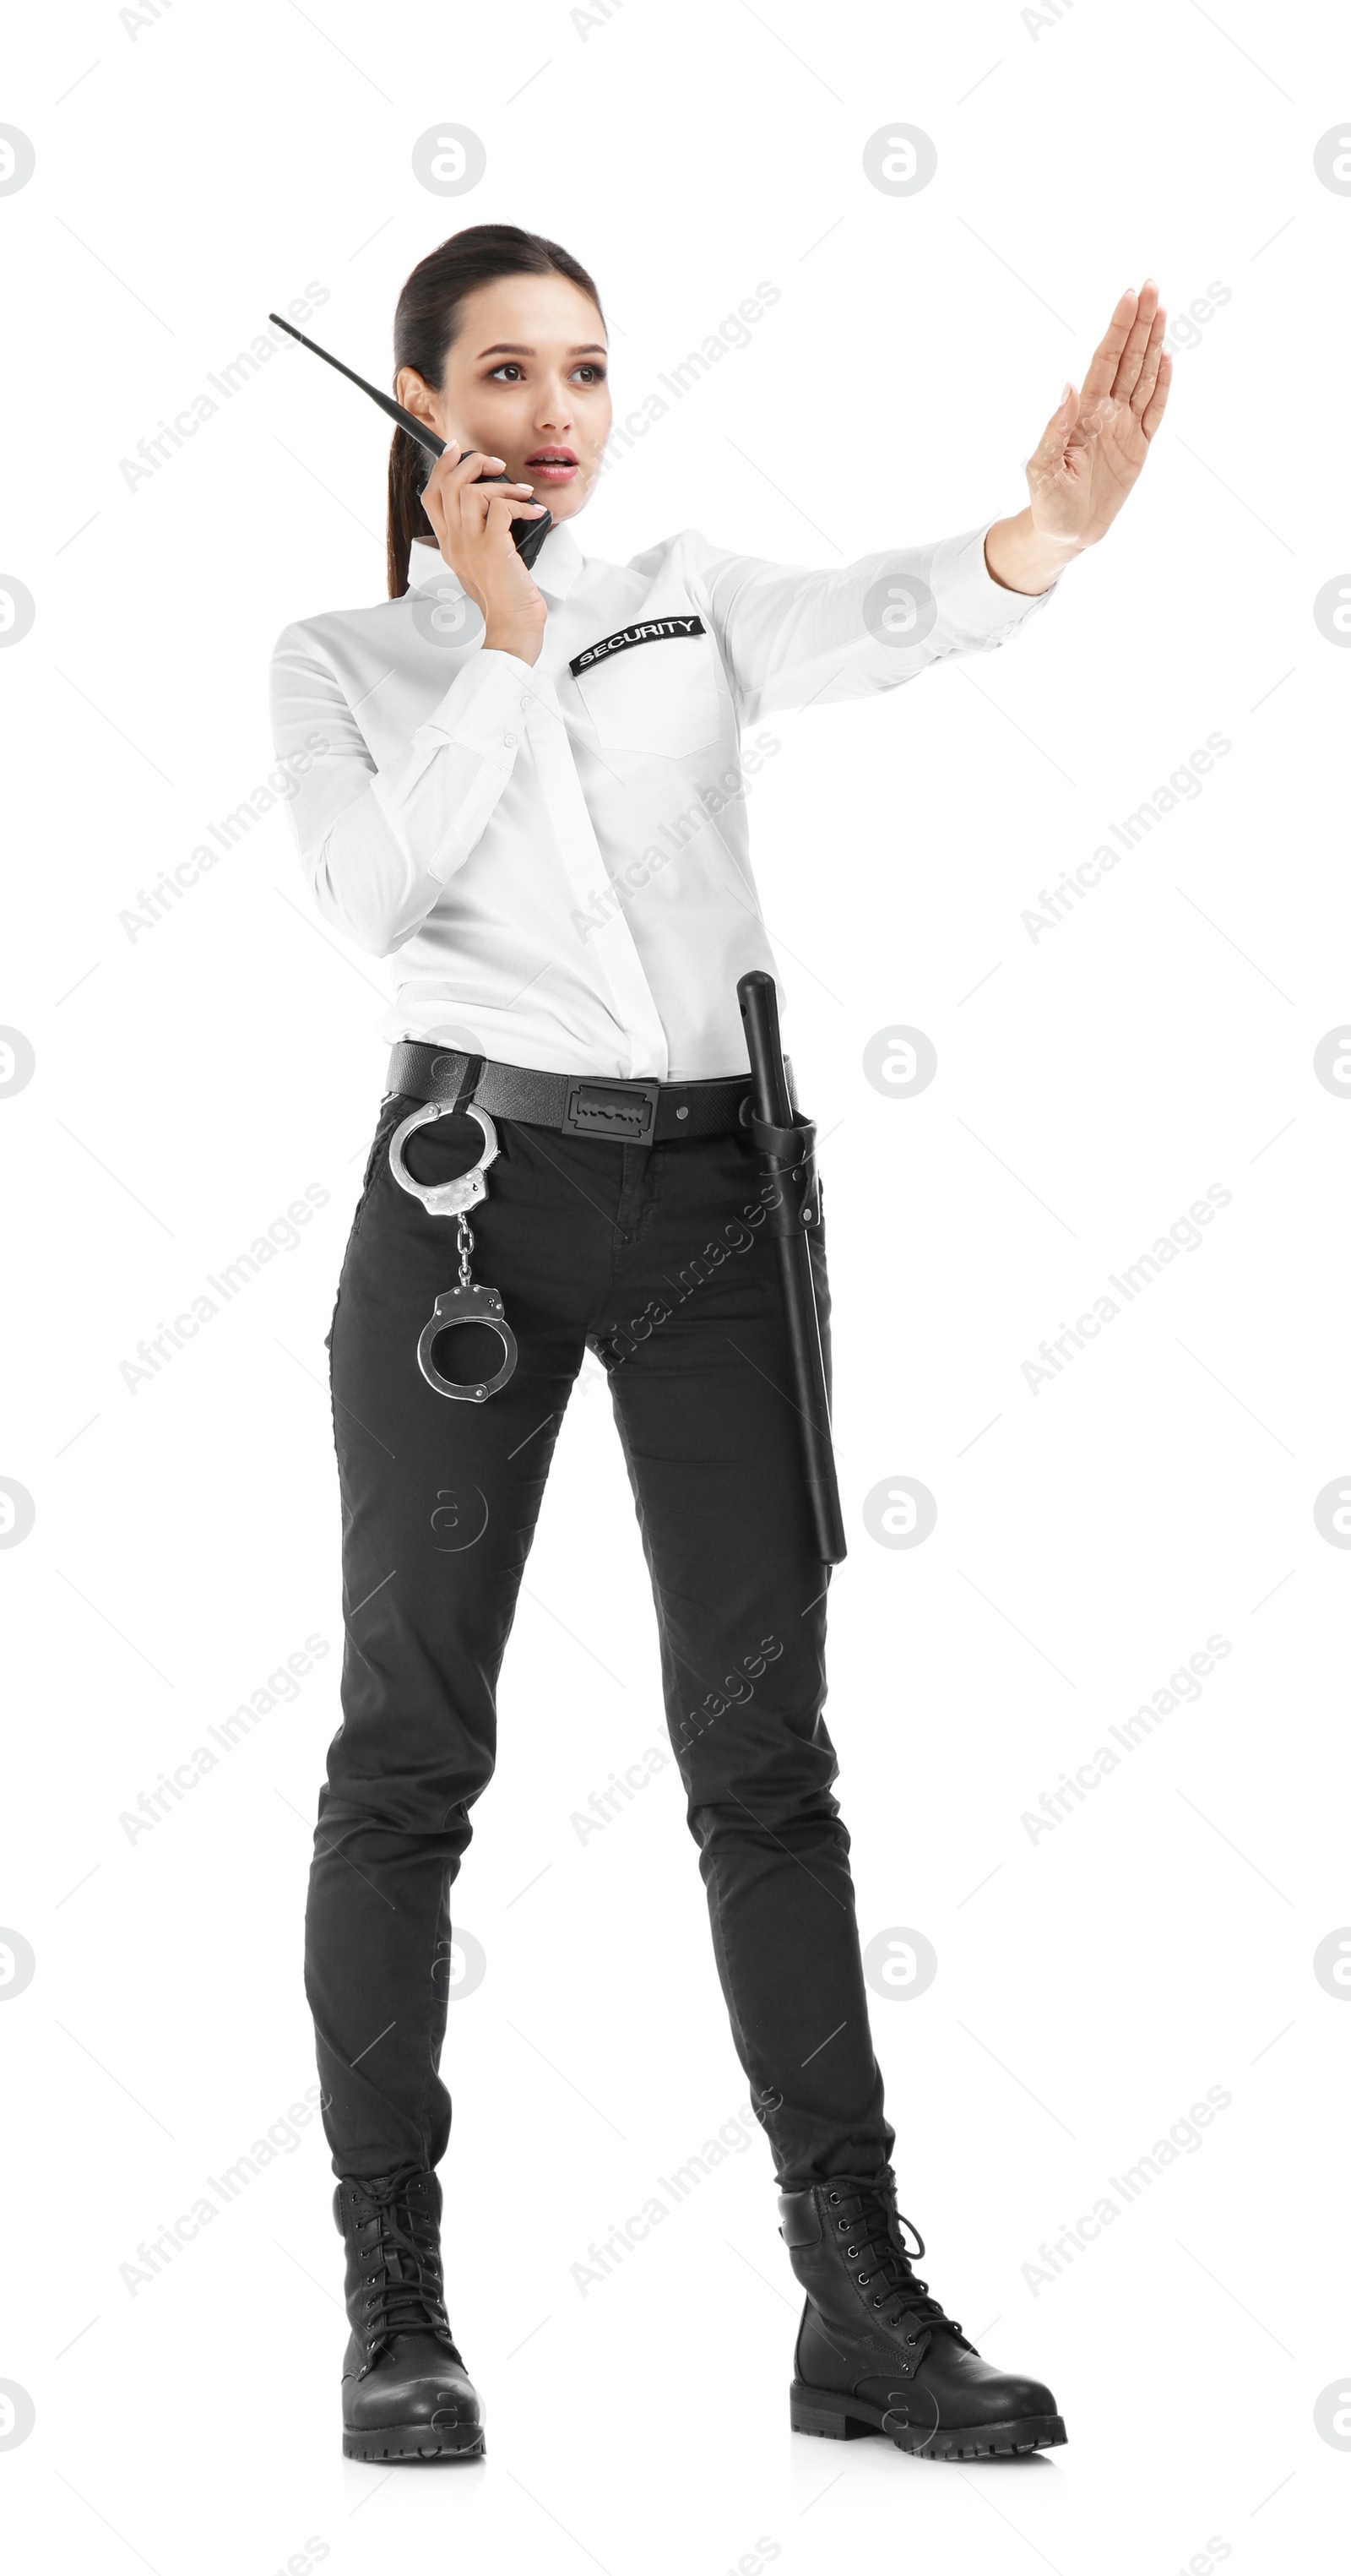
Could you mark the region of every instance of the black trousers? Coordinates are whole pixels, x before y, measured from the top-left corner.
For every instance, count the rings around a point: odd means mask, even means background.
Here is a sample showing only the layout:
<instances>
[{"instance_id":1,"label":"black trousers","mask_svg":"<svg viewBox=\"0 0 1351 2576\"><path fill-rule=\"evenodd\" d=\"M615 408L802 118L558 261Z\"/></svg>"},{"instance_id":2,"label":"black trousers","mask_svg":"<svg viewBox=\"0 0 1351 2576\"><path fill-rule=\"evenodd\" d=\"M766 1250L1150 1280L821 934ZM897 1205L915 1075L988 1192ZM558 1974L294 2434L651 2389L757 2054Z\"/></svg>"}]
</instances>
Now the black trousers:
<instances>
[{"instance_id":1,"label":"black trousers","mask_svg":"<svg viewBox=\"0 0 1351 2576\"><path fill-rule=\"evenodd\" d=\"M439 1396L416 1367L417 1337L458 1270L455 1221L432 1216L392 1178L387 1140L414 1103L396 1094L383 1103L341 1276L329 1345L341 1497L345 1615L342 1710L319 1803L306 1923L306 1989L315 2019L323 2113L335 2173L359 2178L441 2160L452 2111L438 2068L446 2022L451 1888L494 1765L496 1684L562 1414L588 1346L606 1366L657 1610L666 1715L708 1896L715 1955L737 2049L783 2188L882 2168L893 2148L869 2028L845 1829L832 1790L837 1764L823 1718L827 1569L815 1552L800 1457L775 1259L755 1147L742 1135L639 1146L501 1119L486 1201L472 1211L474 1279L499 1290L520 1348L515 1375L482 1405ZM482 1132L460 1109L410 1138L405 1161L426 1185L477 1161ZM439 1339L435 1364L458 1381L501 1365L497 1338L471 1323ZM829 1305L824 1238L811 1243L829 1371Z\"/></svg>"}]
</instances>

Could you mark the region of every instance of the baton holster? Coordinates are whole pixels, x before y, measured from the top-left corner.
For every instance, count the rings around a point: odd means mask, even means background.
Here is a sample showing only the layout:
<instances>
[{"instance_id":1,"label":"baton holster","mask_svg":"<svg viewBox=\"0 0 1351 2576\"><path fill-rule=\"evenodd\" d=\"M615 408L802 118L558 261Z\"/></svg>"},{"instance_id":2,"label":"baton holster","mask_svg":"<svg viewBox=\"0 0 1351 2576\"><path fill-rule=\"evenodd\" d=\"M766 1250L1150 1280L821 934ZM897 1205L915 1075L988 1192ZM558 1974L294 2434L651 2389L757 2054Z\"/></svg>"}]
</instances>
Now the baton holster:
<instances>
[{"instance_id":1,"label":"baton holster","mask_svg":"<svg viewBox=\"0 0 1351 2576\"><path fill-rule=\"evenodd\" d=\"M821 1197L815 1157L816 1125L799 1113L789 1064L781 1049L775 982L766 971L755 969L738 979L738 1001L745 1031L753 1091L739 1114L760 1155L761 1178L774 1192L765 1202L766 1231L775 1240L794 1407L798 1413L813 1532L820 1556L827 1565L841 1562L847 1552L831 1438L830 1411L810 1234L821 1225Z\"/></svg>"},{"instance_id":2,"label":"baton holster","mask_svg":"<svg viewBox=\"0 0 1351 2576\"><path fill-rule=\"evenodd\" d=\"M765 1160L764 1176L776 1180L780 1197L766 1209L766 1229L770 1234L787 1238L799 1236L820 1224L819 1177L815 1160L816 1122L799 1117L791 1125L778 1125L757 1115L750 1099L741 1109L742 1122Z\"/></svg>"}]
</instances>

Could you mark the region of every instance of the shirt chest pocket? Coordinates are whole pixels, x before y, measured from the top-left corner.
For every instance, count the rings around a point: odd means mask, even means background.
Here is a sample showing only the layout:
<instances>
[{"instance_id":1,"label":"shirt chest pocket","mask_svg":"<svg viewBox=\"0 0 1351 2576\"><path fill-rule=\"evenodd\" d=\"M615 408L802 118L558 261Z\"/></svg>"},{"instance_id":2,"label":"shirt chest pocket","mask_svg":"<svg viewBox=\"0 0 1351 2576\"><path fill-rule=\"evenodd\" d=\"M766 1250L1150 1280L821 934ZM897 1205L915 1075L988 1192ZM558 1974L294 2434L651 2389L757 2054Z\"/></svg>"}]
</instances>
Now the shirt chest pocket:
<instances>
[{"instance_id":1,"label":"shirt chest pocket","mask_svg":"<svg viewBox=\"0 0 1351 2576\"><path fill-rule=\"evenodd\" d=\"M578 693L603 749L678 757L716 740L720 730L722 705L717 684L713 643L706 633L653 638L608 654L575 675Z\"/></svg>"}]
</instances>

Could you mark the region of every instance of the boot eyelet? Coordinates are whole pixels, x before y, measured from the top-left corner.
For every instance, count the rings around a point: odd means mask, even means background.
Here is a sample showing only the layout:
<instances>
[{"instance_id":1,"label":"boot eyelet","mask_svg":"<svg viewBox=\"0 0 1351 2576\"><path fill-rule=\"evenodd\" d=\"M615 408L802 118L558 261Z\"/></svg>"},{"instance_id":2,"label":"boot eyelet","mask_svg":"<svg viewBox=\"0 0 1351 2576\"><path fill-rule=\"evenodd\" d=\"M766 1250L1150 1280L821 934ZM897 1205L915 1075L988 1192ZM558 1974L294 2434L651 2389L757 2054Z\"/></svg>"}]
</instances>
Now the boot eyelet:
<instances>
[{"instance_id":1,"label":"boot eyelet","mask_svg":"<svg viewBox=\"0 0 1351 2576\"><path fill-rule=\"evenodd\" d=\"M828 2195L830 2205L838 2205L839 2195L833 2192Z\"/></svg>"}]
</instances>

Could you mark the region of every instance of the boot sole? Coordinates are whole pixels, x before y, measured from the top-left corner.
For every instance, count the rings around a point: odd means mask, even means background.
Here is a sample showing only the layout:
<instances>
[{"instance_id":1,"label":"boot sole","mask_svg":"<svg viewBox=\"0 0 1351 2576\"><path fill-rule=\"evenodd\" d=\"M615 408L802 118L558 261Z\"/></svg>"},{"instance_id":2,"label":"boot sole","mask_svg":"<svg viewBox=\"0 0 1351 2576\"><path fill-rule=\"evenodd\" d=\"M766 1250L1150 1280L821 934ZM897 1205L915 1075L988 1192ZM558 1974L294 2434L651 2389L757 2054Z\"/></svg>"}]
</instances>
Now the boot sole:
<instances>
[{"instance_id":1,"label":"boot sole","mask_svg":"<svg viewBox=\"0 0 1351 2576\"><path fill-rule=\"evenodd\" d=\"M452 2427L440 2432L426 2425L377 2427L367 2431L344 2428L343 2456L372 2463L432 2461L447 2458L472 2459L485 2457L484 2433L481 2427Z\"/></svg>"},{"instance_id":2,"label":"boot sole","mask_svg":"<svg viewBox=\"0 0 1351 2576\"><path fill-rule=\"evenodd\" d=\"M894 2426L886 2411L853 2397L846 2403L836 2394L814 2390L795 2380L790 2391L790 2420L793 2431L841 2441L880 2435L905 2452L921 2459L967 2460L990 2456L1016 2456L1063 2444L1068 2440L1063 2420L1059 2415L1043 2415L977 2426L941 2428L926 2434L918 2428Z\"/></svg>"}]
</instances>

